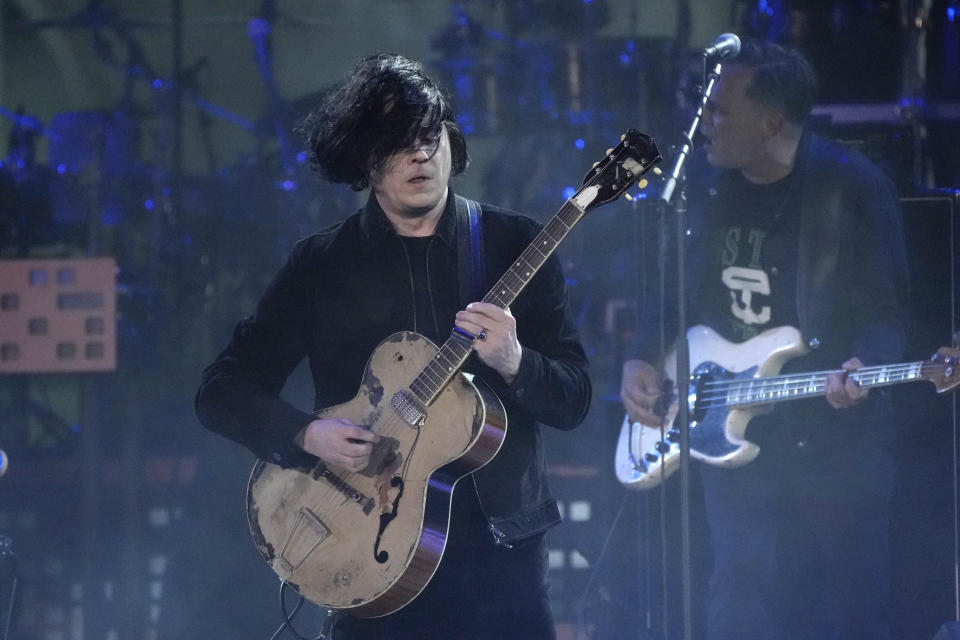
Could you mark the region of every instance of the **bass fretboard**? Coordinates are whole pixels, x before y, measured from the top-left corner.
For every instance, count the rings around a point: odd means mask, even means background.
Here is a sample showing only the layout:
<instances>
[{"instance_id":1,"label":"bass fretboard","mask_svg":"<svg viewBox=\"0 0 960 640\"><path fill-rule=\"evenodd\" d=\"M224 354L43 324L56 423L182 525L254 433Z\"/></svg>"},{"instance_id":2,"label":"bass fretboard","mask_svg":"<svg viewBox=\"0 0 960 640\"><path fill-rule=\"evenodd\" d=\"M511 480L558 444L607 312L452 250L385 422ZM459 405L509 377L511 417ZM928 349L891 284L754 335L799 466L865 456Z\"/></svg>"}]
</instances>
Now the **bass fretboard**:
<instances>
[{"instance_id":1,"label":"bass fretboard","mask_svg":"<svg viewBox=\"0 0 960 640\"><path fill-rule=\"evenodd\" d=\"M827 378L838 371L815 372L745 379L736 379L705 382L699 397L706 407L724 406L732 407L768 404L791 399L798 399L825 395ZM928 379L944 370L944 365L930 362L919 361L915 362L862 368L848 374L850 378L865 388L888 386L916 380Z\"/></svg>"}]
</instances>

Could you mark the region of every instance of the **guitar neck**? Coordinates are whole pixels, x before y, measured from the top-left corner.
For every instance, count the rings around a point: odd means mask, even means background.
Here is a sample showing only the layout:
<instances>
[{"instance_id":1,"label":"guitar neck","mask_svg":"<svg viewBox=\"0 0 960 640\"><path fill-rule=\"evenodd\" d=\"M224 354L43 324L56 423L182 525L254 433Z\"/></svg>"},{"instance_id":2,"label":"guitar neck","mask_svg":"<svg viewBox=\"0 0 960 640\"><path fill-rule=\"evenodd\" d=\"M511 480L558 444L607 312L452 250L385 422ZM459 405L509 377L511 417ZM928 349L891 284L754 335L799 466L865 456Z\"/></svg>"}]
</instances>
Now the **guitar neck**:
<instances>
[{"instance_id":1,"label":"guitar neck","mask_svg":"<svg viewBox=\"0 0 960 640\"><path fill-rule=\"evenodd\" d=\"M584 210L573 200L568 200L545 226L532 242L484 297L483 302L494 304L501 308L506 308L512 303L546 261L553 253L572 228L584 216Z\"/></svg>"},{"instance_id":2,"label":"guitar neck","mask_svg":"<svg viewBox=\"0 0 960 640\"><path fill-rule=\"evenodd\" d=\"M511 304L553 253L576 223L585 215L585 205L577 201L582 198L586 204L595 197L589 187L580 192L578 196L567 201L543 228L533 241L484 297L482 301L506 308ZM434 357L417 376L410 386L411 391L422 404L428 405L458 371L472 351L471 342L454 331Z\"/></svg>"},{"instance_id":3,"label":"guitar neck","mask_svg":"<svg viewBox=\"0 0 960 640\"><path fill-rule=\"evenodd\" d=\"M775 376L739 380L719 381L705 384L705 388L710 398L709 403L721 402L730 407L768 404L791 399L798 399L825 395L827 377L837 371L826 371L802 374ZM925 361L861 368L849 374L849 378L855 381L862 387L867 388L887 386L927 378L924 368L931 365Z\"/></svg>"}]
</instances>

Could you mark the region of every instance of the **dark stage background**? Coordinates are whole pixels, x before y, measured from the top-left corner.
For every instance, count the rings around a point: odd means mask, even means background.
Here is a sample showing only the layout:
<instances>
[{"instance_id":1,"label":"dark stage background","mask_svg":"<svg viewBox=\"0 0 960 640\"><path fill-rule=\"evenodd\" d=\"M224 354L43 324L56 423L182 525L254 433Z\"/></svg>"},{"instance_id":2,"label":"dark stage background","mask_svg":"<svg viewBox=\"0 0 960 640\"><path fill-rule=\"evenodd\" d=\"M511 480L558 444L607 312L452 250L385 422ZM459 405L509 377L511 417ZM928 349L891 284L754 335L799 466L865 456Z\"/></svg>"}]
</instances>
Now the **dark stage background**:
<instances>
[{"instance_id":1,"label":"dark stage background","mask_svg":"<svg viewBox=\"0 0 960 640\"><path fill-rule=\"evenodd\" d=\"M358 57L386 49L419 58L451 92L471 149L472 165L454 186L460 191L546 219L556 211L590 167L631 126L655 136L669 163L701 83L698 51L726 30L793 44L810 54L824 85L813 123L820 131L864 151L887 170L901 189L913 277L914 330L906 359L922 359L953 340L957 325L960 92L960 3L953 0L742 1L680 0L310 0L108 1L3 0L0 36L0 131L7 141L0 173L0 260L111 256L116 265L116 367L79 373L64 355L59 371L17 373L14 342L0 344L0 445L11 461L0 483L0 640L9 618L12 639L116 639L269 638L281 621L277 579L258 556L247 532L243 500L251 454L202 430L192 412L192 399L201 371L224 343L234 322L247 313L295 240L350 213L362 202L350 190L322 184L307 169L295 125L326 87L347 73ZM554 603L561 638L657 639L681 637L677 482L647 493L625 491L613 476L612 460L623 411L616 399L623 346L628 340L638 292L654 281L658 226L655 181L649 190L594 211L561 247L576 317L592 361L595 396L586 424L573 433L548 434L549 463L566 522L550 534ZM898 389L898 412L903 426L896 483L894 616L900 640L927 640L957 615L956 402L923 383ZM700 506L692 500L694 628L709 561ZM0 331L22 318L14 302L18 284L0 281ZM299 370L283 393L300 407L312 404L306 375ZM297 619L303 635L316 636L325 612L309 605ZM57 337L41 323L30 325L32 335Z\"/></svg>"}]
</instances>

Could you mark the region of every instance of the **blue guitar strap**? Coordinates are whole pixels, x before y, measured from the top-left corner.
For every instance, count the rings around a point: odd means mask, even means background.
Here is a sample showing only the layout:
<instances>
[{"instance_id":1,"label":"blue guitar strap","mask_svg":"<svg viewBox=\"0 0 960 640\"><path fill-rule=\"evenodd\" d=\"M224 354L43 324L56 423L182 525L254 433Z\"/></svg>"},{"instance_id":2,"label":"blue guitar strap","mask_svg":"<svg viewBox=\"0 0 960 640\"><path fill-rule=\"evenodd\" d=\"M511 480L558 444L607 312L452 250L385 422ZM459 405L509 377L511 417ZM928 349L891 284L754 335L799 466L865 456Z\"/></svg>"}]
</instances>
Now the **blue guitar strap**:
<instances>
[{"instance_id":1,"label":"blue guitar strap","mask_svg":"<svg viewBox=\"0 0 960 640\"><path fill-rule=\"evenodd\" d=\"M484 279L485 273L482 235L481 231L482 209L477 202L455 194L457 221L457 230L459 285L461 309L471 302L481 301L485 293Z\"/></svg>"}]
</instances>

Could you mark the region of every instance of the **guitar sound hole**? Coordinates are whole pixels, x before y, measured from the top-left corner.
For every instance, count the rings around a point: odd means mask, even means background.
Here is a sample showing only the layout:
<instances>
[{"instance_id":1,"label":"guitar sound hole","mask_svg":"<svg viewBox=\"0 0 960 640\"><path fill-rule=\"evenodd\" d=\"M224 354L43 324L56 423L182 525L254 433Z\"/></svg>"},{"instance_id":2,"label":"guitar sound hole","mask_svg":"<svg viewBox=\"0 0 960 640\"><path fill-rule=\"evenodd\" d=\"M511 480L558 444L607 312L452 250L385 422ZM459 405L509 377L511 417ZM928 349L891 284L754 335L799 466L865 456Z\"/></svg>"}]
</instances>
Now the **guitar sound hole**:
<instances>
[{"instance_id":1,"label":"guitar sound hole","mask_svg":"<svg viewBox=\"0 0 960 640\"><path fill-rule=\"evenodd\" d=\"M399 490L392 504L392 508L389 512L381 513L380 518L379 530L377 534L373 550L375 561L381 564L386 563L389 558L389 553L379 548L382 536L387 527L396 517L398 510L400 501L403 495L404 489L403 479L399 476L393 476L390 482L391 486Z\"/></svg>"}]
</instances>

